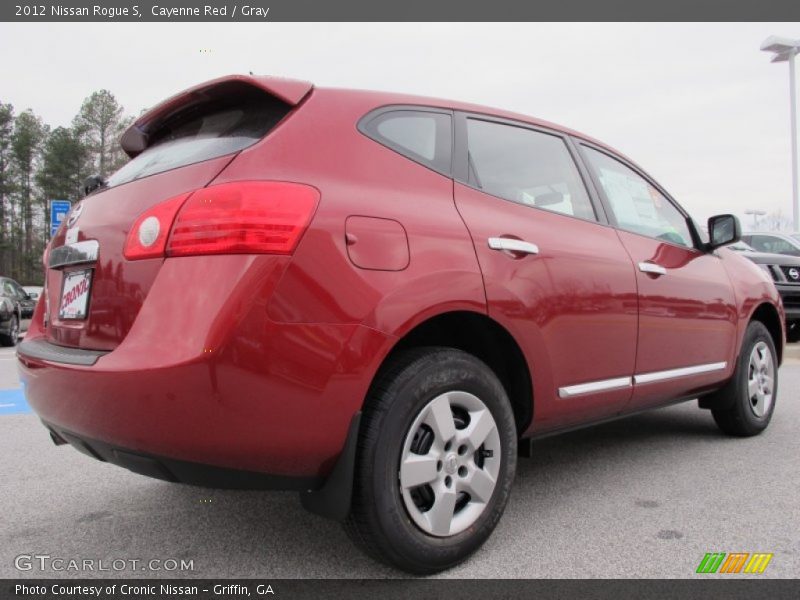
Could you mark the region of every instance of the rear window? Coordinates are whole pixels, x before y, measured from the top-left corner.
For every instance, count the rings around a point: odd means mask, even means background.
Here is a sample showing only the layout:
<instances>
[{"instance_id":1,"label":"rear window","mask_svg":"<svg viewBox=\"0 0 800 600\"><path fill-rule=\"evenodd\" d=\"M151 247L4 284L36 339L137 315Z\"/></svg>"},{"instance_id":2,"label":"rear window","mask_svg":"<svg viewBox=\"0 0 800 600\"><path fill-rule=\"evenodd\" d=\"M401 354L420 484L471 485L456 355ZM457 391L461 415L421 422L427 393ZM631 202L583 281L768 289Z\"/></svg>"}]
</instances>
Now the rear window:
<instances>
[{"instance_id":1,"label":"rear window","mask_svg":"<svg viewBox=\"0 0 800 600\"><path fill-rule=\"evenodd\" d=\"M149 147L108 178L107 185L111 187L176 168L237 152L255 143L266 135L290 110L290 106L275 98L255 90L227 98L217 98L210 102L191 106L171 117L152 133Z\"/></svg>"}]
</instances>

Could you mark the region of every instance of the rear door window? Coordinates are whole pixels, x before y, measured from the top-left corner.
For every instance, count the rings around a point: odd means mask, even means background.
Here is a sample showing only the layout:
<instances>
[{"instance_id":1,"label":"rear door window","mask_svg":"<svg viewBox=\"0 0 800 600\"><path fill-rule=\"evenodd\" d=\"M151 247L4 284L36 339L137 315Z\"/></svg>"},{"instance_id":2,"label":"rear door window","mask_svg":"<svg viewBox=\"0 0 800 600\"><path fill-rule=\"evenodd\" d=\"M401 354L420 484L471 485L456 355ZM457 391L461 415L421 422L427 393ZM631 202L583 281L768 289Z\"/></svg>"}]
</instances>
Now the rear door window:
<instances>
[{"instance_id":1,"label":"rear door window","mask_svg":"<svg viewBox=\"0 0 800 600\"><path fill-rule=\"evenodd\" d=\"M650 183L636 172L619 161L601 152L587 146L583 146L617 221L619 228L636 233L686 247L692 247L693 243L687 219L667 198Z\"/></svg>"},{"instance_id":2,"label":"rear door window","mask_svg":"<svg viewBox=\"0 0 800 600\"><path fill-rule=\"evenodd\" d=\"M469 185L485 192L516 203L589 220L597 220L596 214L578 170L562 137L522 127L470 118L467 120Z\"/></svg>"},{"instance_id":3,"label":"rear door window","mask_svg":"<svg viewBox=\"0 0 800 600\"><path fill-rule=\"evenodd\" d=\"M379 112L377 115L368 115L358 128L369 137L408 158L446 175L450 175L452 147L452 117L449 113L424 110L398 109Z\"/></svg>"}]
</instances>

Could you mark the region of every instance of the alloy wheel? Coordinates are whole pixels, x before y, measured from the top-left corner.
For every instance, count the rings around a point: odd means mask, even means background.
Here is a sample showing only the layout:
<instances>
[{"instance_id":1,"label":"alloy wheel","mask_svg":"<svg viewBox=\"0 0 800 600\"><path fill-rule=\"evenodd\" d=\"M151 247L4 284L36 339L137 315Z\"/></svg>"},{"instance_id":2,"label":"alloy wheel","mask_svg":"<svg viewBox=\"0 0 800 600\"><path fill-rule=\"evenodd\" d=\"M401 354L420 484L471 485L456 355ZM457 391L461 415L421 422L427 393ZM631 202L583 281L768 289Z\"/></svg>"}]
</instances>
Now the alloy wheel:
<instances>
[{"instance_id":1,"label":"alloy wheel","mask_svg":"<svg viewBox=\"0 0 800 600\"><path fill-rule=\"evenodd\" d=\"M463 531L475 523L491 500L500 473L501 459L500 437L495 419L486 405L475 395L461 391L452 391L440 395L429 402L418 414L407 433L402 451L399 469L400 487L406 510L418 527L428 534L439 537L451 536Z\"/></svg>"},{"instance_id":2,"label":"alloy wheel","mask_svg":"<svg viewBox=\"0 0 800 600\"><path fill-rule=\"evenodd\" d=\"M749 359L748 378L748 396L750 408L756 417L761 418L768 413L773 401L773 397L775 382L775 370L773 358L768 346L765 342L761 341L754 346Z\"/></svg>"}]
</instances>

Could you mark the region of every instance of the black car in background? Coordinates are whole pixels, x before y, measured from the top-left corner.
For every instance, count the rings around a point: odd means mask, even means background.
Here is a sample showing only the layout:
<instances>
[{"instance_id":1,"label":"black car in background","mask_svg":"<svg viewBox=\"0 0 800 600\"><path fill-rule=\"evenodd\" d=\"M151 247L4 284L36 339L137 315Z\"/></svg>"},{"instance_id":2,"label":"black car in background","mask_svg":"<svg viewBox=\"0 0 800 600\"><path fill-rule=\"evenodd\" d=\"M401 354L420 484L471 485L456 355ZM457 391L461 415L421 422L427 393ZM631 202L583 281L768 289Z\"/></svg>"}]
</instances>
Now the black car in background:
<instances>
[{"instance_id":1,"label":"black car in background","mask_svg":"<svg viewBox=\"0 0 800 600\"><path fill-rule=\"evenodd\" d=\"M787 255L758 252L746 243L738 242L726 247L731 250L737 251L766 271L771 277L782 298L786 314L787 328L787 342L800 342L800 257Z\"/></svg>"},{"instance_id":2,"label":"black car in background","mask_svg":"<svg viewBox=\"0 0 800 600\"><path fill-rule=\"evenodd\" d=\"M19 283L7 277L0 277L0 346L14 346L17 342L22 321L32 318L35 307L35 302L25 291Z\"/></svg>"}]
</instances>

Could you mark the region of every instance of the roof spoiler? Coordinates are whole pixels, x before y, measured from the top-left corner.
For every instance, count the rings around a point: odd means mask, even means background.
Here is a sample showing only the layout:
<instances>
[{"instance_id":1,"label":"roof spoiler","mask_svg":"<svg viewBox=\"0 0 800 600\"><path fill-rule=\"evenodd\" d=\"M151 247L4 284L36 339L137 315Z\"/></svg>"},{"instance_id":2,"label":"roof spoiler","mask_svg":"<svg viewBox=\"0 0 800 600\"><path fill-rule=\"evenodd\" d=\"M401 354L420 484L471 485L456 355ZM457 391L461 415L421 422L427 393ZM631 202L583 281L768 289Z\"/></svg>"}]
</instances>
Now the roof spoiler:
<instances>
[{"instance_id":1,"label":"roof spoiler","mask_svg":"<svg viewBox=\"0 0 800 600\"><path fill-rule=\"evenodd\" d=\"M248 86L265 92L292 106L296 105L313 89L313 84L304 81L265 76L231 75L209 81L183 91L173 96L149 110L141 116L125 131L120 140L123 149L132 159L148 147L151 134L158 129L161 124L177 113L187 108L207 101L217 95L221 95L232 89Z\"/></svg>"}]
</instances>

